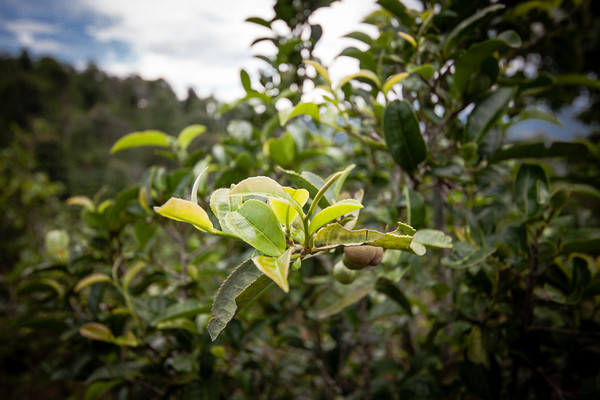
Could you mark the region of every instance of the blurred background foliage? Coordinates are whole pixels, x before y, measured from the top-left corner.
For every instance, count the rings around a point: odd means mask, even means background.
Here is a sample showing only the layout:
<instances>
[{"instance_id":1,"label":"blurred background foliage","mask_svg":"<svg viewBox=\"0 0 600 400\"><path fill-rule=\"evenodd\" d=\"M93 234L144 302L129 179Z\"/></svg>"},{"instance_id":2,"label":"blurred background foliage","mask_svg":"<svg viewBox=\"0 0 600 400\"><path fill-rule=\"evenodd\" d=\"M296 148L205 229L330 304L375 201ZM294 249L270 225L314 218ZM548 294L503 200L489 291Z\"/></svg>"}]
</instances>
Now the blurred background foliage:
<instances>
[{"instance_id":1,"label":"blurred background foliage","mask_svg":"<svg viewBox=\"0 0 600 400\"><path fill-rule=\"evenodd\" d=\"M359 31L347 34L357 42L339 55L359 60L360 72L340 82L331 82L326 69L312 53L325 27L309 23L312 12L335 1L276 1L274 20L248 19L266 29L261 41L271 41L276 49L254 81L245 70L239 76L247 95L232 104L219 104L215 98L199 99L191 89L185 100L178 100L166 82L111 78L91 63L81 72L50 58L32 59L26 53L0 58L0 210L4 216L0 231L0 397L63 399L207 398L492 399L508 398L595 399L600 395L599 294L600 207L599 84L597 80L600 7L595 1L423 1L423 11L409 10L398 0L379 0L380 9L364 18L379 31L375 38ZM210 172L199 188L199 202L206 210L211 192L251 176L268 175L287 185L314 187L327 175L356 164L344 187L348 197L364 189L360 226L384 229L402 219L417 228L438 228L453 236L453 250L437 250L419 258L407 252L387 251L381 266L370 268L347 286L336 281L332 273L341 250L307 260L300 271L291 274L289 296L273 287L237 315L214 343L205 331L216 291L232 269L251 255L248 246L207 236L186 225L161 218L151 210L173 196L187 198L196 175L207 166ZM145 146L108 155L113 144L126 133L153 129L175 137L190 124L207 128L185 146ZM566 109L587 128L556 140L544 134L544 124L561 125L556 116ZM303 101L303 90L318 86L320 100ZM285 36L270 29L275 19L291 28ZM522 128L524 121L538 121L533 135ZM364 283L367 276L377 276L376 284Z\"/></svg>"}]
</instances>

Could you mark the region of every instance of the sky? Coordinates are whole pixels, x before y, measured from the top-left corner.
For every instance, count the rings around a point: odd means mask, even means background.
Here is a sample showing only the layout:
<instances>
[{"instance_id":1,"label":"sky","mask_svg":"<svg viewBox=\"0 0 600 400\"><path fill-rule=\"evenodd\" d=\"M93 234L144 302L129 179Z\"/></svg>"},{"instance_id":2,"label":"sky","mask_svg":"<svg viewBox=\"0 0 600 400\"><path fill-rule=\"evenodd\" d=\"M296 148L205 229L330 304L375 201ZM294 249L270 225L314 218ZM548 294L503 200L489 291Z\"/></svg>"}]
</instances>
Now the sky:
<instances>
[{"instance_id":1,"label":"sky","mask_svg":"<svg viewBox=\"0 0 600 400\"><path fill-rule=\"evenodd\" d=\"M251 48L252 40L269 34L268 28L243 21L248 17L257 16L268 20L274 16L273 0L106 0L0 0L0 51L17 54L25 47L33 56L48 55L83 69L90 60L109 73L123 77L136 73L146 79L164 78L181 98L185 97L188 87L192 87L199 96L215 95L220 101L232 101L244 95L238 72L243 68L256 77L260 68L265 66L264 62L252 56L259 54L274 54L274 45L265 42ZM356 30L374 34L374 28L359 21L376 8L375 0L341 0L330 7L319 9L311 18L311 23L320 23L324 28L324 34L314 53L330 68L333 80L356 71L358 67L353 59L345 57L335 59L342 49L350 45L360 47L361 43L342 36ZM276 27L283 33L284 23ZM405 4L417 4L411 0Z\"/></svg>"}]
</instances>

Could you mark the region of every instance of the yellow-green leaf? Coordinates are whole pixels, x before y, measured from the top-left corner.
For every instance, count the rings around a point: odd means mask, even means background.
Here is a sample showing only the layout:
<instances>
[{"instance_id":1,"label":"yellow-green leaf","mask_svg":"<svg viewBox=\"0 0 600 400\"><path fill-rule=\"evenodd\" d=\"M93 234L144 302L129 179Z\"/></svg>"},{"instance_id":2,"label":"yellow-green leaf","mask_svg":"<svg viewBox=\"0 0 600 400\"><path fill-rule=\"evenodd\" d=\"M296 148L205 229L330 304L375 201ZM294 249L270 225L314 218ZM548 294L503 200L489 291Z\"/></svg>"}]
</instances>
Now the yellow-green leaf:
<instances>
[{"instance_id":1,"label":"yellow-green leaf","mask_svg":"<svg viewBox=\"0 0 600 400\"><path fill-rule=\"evenodd\" d=\"M417 47L417 43L413 36L410 35L410 34L403 32L399 31L398 34L399 36L408 42L414 47L416 48Z\"/></svg>"},{"instance_id":2,"label":"yellow-green leaf","mask_svg":"<svg viewBox=\"0 0 600 400\"><path fill-rule=\"evenodd\" d=\"M327 70L324 66L317 62L312 60L304 60L303 63L310 66L314 67L317 72L326 79L326 80L331 86L331 81Z\"/></svg>"},{"instance_id":3,"label":"yellow-green leaf","mask_svg":"<svg viewBox=\"0 0 600 400\"><path fill-rule=\"evenodd\" d=\"M173 139L170 136L163 132L155 130L146 130L148 131L134 132L126 135L117 141L113 146L110 151L111 154L125 149L137 147L148 146L168 147L171 139Z\"/></svg>"},{"instance_id":4,"label":"yellow-green leaf","mask_svg":"<svg viewBox=\"0 0 600 400\"><path fill-rule=\"evenodd\" d=\"M197 204L187 200L178 198L170 198L162 207L154 207L155 212L165 217L178 221L186 222L194 225L197 229L211 233L217 232L204 209Z\"/></svg>"},{"instance_id":5,"label":"yellow-green leaf","mask_svg":"<svg viewBox=\"0 0 600 400\"><path fill-rule=\"evenodd\" d=\"M284 292L289 293L289 288L288 277L291 255L293 249L289 248L278 258L266 256L259 256L252 259L257 268L276 283Z\"/></svg>"},{"instance_id":6,"label":"yellow-green leaf","mask_svg":"<svg viewBox=\"0 0 600 400\"><path fill-rule=\"evenodd\" d=\"M343 78L338 85L338 89L342 88L346 84L352 80L358 78L364 78L369 80L375 83L376 87L381 87L381 83L380 80L376 74L369 70L361 70L357 72L347 76Z\"/></svg>"},{"instance_id":7,"label":"yellow-green leaf","mask_svg":"<svg viewBox=\"0 0 600 400\"><path fill-rule=\"evenodd\" d=\"M205 132L206 128L205 126L197 124L188 126L181 131L178 136L177 140L177 144L179 148L186 149L193 140L200 135Z\"/></svg>"},{"instance_id":8,"label":"yellow-green leaf","mask_svg":"<svg viewBox=\"0 0 600 400\"><path fill-rule=\"evenodd\" d=\"M310 222L309 227L309 235L311 235L321 227L339 217L358 209L363 208L362 204L356 200L353 199L341 200L337 203L324 209L315 215Z\"/></svg>"},{"instance_id":9,"label":"yellow-green leaf","mask_svg":"<svg viewBox=\"0 0 600 400\"><path fill-rule=\"evenodd\" d=\"M294 117L301 115L308 115L314 120L318 122L320 120L319 109L315 103L310 102L308 103L301 103L290 109L286 109L279 112L279 118L281 126L285 126L289 120L290 120Z\"/></svg>"},{"instance_id":10,"label":"yellow-green leaf","mask_svg":"<svg viewBox=\"0 0 600 400\"><path fill-rule=\"evenodd\" d=\"M86 323L79 328L79 333L83 336L90 339L94 340L108 342L112 344L114 337L110 329L105 325L98 323L94 322Z\"/></svg>"},{"instance_id":11,"label":"yellow-green leaf","mask_svg":"<svg viewBox=\"0 0 600 400\"><path fill-rule=\"evenodd\" d=\"M383 85L382 90L385 95L389 92L394 85L400 82L406 78L410 75L408 72L402 72L391 76L387 79Z\"/></svg>"},{"instance_id":12,"label":"yellow-green leaf","mask_svg":"<svg viewBox=\"0 0 600 400\"><path fill-rule=\"evenodd\" d=\"M76 285L74 289L75 293L79 292L86 287L90 286L97 283L104 282L111 282L112 280L108 275L100 273L95 273L87 276L81 279Z\"/></svg>"},{"instance_id":13,"label":"yellow-green leaf","mask_svg":"<svg viewBox=\"0 0 600 400\"><path fill-rule=\"evenodd\" d=\"M260 196L281 201L294 207L297 211L301 212L302 208L279 183L268 177L262 176L252 177L240 182L229 191L228 196L247 196L251 195Z\"/></svg>"},{"instance_id":14,"label":"yellow-green leaf","mask_svg":"<svg viewBox=\"0 0 600 400\"><path fill-rule=\"evenodd\" d=\"M275 199L270 199L270 203L271 207L275 213L279 222L286 226L290 226L295 220L299 214L294 208L287 204ZM284 190L301 206L305 205L309 197L309 192L305 189L294 189L290 187L284 187Z\"/></svg>"}]
</instances>

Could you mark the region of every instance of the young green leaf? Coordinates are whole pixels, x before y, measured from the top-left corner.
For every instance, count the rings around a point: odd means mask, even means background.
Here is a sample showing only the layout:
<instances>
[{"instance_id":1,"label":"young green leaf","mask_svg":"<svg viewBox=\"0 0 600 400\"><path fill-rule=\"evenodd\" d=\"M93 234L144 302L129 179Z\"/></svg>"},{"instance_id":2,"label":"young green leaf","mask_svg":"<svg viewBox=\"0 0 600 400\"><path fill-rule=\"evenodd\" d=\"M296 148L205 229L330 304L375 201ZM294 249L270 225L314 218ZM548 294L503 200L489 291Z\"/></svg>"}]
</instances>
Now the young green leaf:
<instances>
[{"instance_id":1,"label":"young green leaf","mask_svg":"<svg viewBox=\"0 0 600 400\"><path fill-rule=\"evenodd\" d=\"M223 231L229 233L234 234L228 227L225 219L228 213L235 211L242 205L242 198L238 196L227 196L229 192L229 189L222 188L214 191L211 196L210 201L210 207L214 215L216 216Z\"/></svg>"},{"instance_id":2,"label":"young green leaf","mask_svg":"<svg viewBox=\"0 0 600 400\"><path fill-rule=\"evenodd\" d=\"M280 168L280 171L284 173L292 183L296 186L307 190L313 199L319 191L319 190L326 182L319 176L315 174L305 171L299 174L297 172ZM331 203L328 196L323 196L319 201L319 205L322 209L331 205Z\"/></svg>"},{"instance_id":3,"label":"young green leaf","mask_svg":"<svg viewBox=\"0 0 600 400\"><path fill-rule=\"evenodd\" d=\"M363 78L369 80L374 83L376 87L381 87L381 82L377 75L373 72L369 70L364 69L349 75L343 78L339 83L337 87L337 90L341 89L343 86L352 80L358 78Z\"/></svg>"},{"instance_id":4,"label":"young green leaf","mask_svg":"<svg viewBox=\"0 0 600 400\"><path fill-rule=\"evenodd\" d=\"M304 60L303 63L307 65L309 65L315 68L315 69L320 75L324 77L328 84L331 85L331 81L327 70L324 66L317 62L312 60Z\"/></svg>"},{"instance_id":5,"label":"young green leaf","mask_svg":"<svg viewBox=\"0 0 600 400\"><path fill-rule=\"evenodd\" d=\"M148 146L169 147L170 142L173 138L163 132L154 130L148 130L141 132L134 132L126 135L117 141L112 147L110 151L111 154L126 149L137 147Z\"/></svg>"},{"instance_id":6,"label":"young green leaf","mask_svg":"<svg viewBox=\"0 0 600 400\"><path fill-rule=\"evenodd\" d=\"M279 183L268 177L262 176L252 177L240 182L229 191L228 196L248 196L250 195L266 197L266 198L278 200L292 206L302 215L302 208L288 193Z\"/></svg>"},{"instance_id":7,"label":"young green leaf","mask_svg":"<svg viewBox=\"0 0 600 400\"><path fill-rule=\"evenodd\" d=\"M410 75L408 72L400 72L402 73L395 74L391 76L387 79L383 85L382 90L385 96L392 88L392 87L406 78Z\"/></svg>"},{"instance_id":8,"label":"young green leaf","mask_svg":"<svg viewBox=\"0 0 600 400\"><path fill-rule=\"evenodd\" d=\"M279 138L270 138L267 142L268 155L277 164L285 167L293 163L296 157L296 145L293 137L288 131Z\"/></svg>"},{"instance_id":9,"label":"young green leaf","mask_svg":"<svg viewBox=\"0 0 600 400\"><path fill-rule=\"evenodd\" d=\"M176 198L171 198L162 206L158 207L154 207L155 212L165 217L178 221L186 222L192 224L199 230L215 234L218 232L213 226L206 211L197 204L187 200Z\"/></svg>"},{"instance_id":10,"label":"young green leaf","mask_svg":"<svg viewBox=\"0 0 600 400\"><path fill-rule=\"evenodd\" d=\"M363 208L363 205L358 201L351 199L343 200L331 206L324 209L315 215L311 220L309 226L309 236L314 233L320 228L329 222L357 209Z\"/></svg>"},{"instance_id":11,"label":"young green leaf","mask_svg":"<svg viewBox=\"0 0 600 400\"><path fill-rule=\"evenodd\" d=\"M286 241L284 233L272 209L266 204L257 200L252 199L247 201L236 211L230 212L226 217L227 226L241 239L263 253L270 256L277 257L284 253L286 246Z\"/></svg>"},{"instance_id":12,"label":"young green leaf","mask_svg":"<svg viewBox=\"0 0 600 400\"><path fill-rule=\"evenodd\" d=\"M452 238L443 232L439 230L427 229L421 229L416 232L413 237L413 241L417 242L427 247L438 248L452 248Z\"/></svg>"},{"instance_id":13,"label":"young green leaf","mask_svg":"<svg viewBox=\"0 0 600 400\"><path fill-rule=\"evenodd\" d=\"M111 331L107 326L100 323L93 322L89 322L82 325L79 329L79 333L83 336L90 339L94 340L107 342L112 343L114 338L114 336Z\"/></svg>"},{"instance_id":14,"label":"young green leaf","mask_svg":"<svg viewBox=\"0 0 600 400\"><path fill-rule=\"evenodd\" d=\"M275 213L280 223L288 227L293 223L298 216L298 212L294 208L287 204L280 201L274 199L270 199L270 203L271 207ZM304 189L294 189L290 187L283 187L288 193L301 207L305 205L309 197L309 192Z\"/></svg>"},{"instance_id":15,"label":"young green leaf","mask_svg":"<svg viewBox=\"0 0 600 400\"><path fill-rule=\"evenodd\" d=\"M496 12L506 7L501 4L494 4L496 5L491 5L481 10L460 22L448 35L445 43L443 47L443 54L449 55L462 35L478 23L482 22L483 19Z\"/></svg>"},{"instance_id":16,"label":"young green leaf","mask_svg":"<svg viewBox=\"0 0 600 400\"><path fill-rule=\"evenodd\" d=\"M112 282L112 279L108 275L100 273L93 273L83 278L78 282L73 290L77 293L84 289L85 287L90 286L97 283L104 282Z\"/></svg>"},{"instance_id":17,"label":"young green leaf","mask_svg":"<svg viewBox=\"0 0 600 400\"><path fill-rule=\"evenodd\" d=\"M276 283L284 292L288 293L289 291L288 275L289 271L291 255L293 248L289 248L279 257L259 256L252 259L257 268Z\"/></svg>"},{"instance_id":18,"label":"young green leaf","mask_svg":"<svg viewBox=\"0 0 600 400\"><path fill-rule=\"evenodd\" d=\"M285 126L289 120L297 116L302 115L308 115L315 121L320 121L319 110L318 106L314 103L301 103L290 109L286 109L279 112L279 118L281 126Z\"/></svg>"},{"instance_id":19,"label":"young green leaf","mask_svg":"<svg viewBox=\"0 0 600 400\"><path fill-rule=\"evenodd\" d=\"M182 130L179 134L177 138L177 144L179 148L183 149L187 149L191 142L197 137L206 131L206 127L202 125L197 124L188 126Z\"/></svg>"}]
</instances>

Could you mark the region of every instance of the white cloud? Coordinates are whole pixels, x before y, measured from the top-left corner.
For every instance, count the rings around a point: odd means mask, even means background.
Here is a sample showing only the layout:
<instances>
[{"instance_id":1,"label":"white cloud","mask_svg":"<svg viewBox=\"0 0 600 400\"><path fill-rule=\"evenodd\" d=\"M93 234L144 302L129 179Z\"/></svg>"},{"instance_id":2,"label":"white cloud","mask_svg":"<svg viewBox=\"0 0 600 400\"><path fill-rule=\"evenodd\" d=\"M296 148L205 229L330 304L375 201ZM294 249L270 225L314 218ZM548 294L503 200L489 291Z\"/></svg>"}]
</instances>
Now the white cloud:
<instances>
[{"instance_id":1,"label":"white cloud","mask_svg":"<svg viewBox=\"0 0 600 400\"><path fill-rule=\"evenodd\" d=\"M98 16L98 21L87 30L96 40L106 43L117 42L128 44L133 55L127 61L116 56L97 61L104 68L113 73L124 75L136 73L147 79L165 78L179 95L184 97L188 87L192 87L201 95L215 94L220 99L230 101L243 95L239 77L239 70L244 67L251 74L264 64L252 56L275 50L266 44L250 48L253 39L270 34L266 28L243 21L248 17L257 16L268 20L272 18L275 0L221 0L217 1L197 0L113 0L79 0ZM369 26L359 26L360 19L375 9L375 0L341 0L330 7L318 10L311 18L311 22L321 24L324 29L324 35L316 50L316 55L331 67L331 73L334 80L357 70L357 64L345 57L334 62L333 57L349 44L356 45L356 41L340 38L345 34L355 30L368 31Z\"/></svg>"},{"instance_id":2,"label":"white cloud","mask_svg":"<svg viewBox=\"0 0 600 400\"><path fill-rule=\"evenodd\" d=\"M20 19L22 20L9 21L4 23L4 28L15 36L15 39L19 46L30 49L35 52L45 53L58 51L63 49L63 47L58 41L45 37L49 35L57 34L59 31L57 27L51 24L27 19Z\"/></svg>"}]
</instances>

